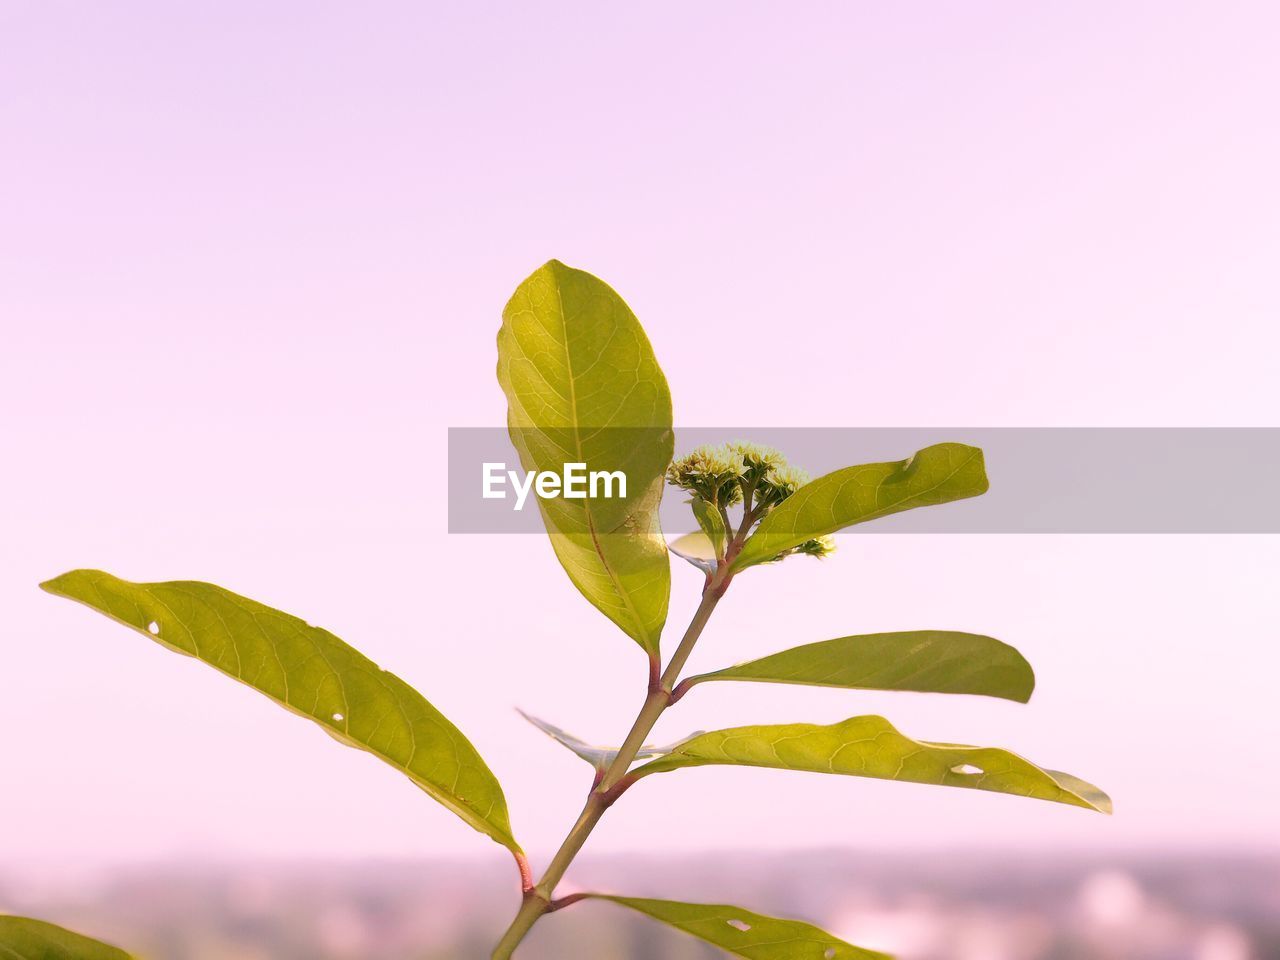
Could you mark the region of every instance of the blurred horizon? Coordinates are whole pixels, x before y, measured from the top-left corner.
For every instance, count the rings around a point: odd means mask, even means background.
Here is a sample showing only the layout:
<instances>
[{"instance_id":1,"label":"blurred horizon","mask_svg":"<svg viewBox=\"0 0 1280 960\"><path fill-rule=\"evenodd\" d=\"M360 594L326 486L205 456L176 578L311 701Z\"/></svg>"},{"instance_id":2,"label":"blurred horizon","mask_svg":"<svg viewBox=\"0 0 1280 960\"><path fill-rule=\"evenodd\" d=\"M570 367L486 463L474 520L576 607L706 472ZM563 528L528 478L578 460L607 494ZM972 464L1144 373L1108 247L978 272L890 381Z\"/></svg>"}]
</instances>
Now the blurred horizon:
<instances>
[{"instance_id":1,"label":"blurred horizon","mask_svg":"<svg viewBox=\"0 0 1280 960\"><path fill-rule=\"evenodd\" d=\"M857 946L893 952L900 960L1275 960L1280 957L1280 855L1192 855L1171 853L1132 857L1078 853L1044 858L1040 852L889 855L844 849L767 855L583 857L569 878L586 885L565 888L732 904L761 913L810 919ZM172 863L42 882L0 866L0 911L11 910L70 925L147 956L175 960L453 960L485 956L518 902L513 870L468 861L407 859L399 861ZM539 925L520 955L532 960L585 956L598 960L709 960L723 955L681 934L605 905L583 903Z\"/></svg>"},{"instance_id":2,"label":"blurred horizon","mask_svg":"<svg viewBox=\"0 0 1280 960\"><path fill-rule=\"evenodd\" d=\"M1017 845L979 839L923 847L868 843L799 844L780 850L763 847L675 845L673 857L695 859L742 855L763 857L818 856L916 859L924 857L1006 860L1035 855L1071 860L1104 860L1111 856L1125 861L1190 860L1280 860L1280 835L1260 835L1251 843L1214 844L1190 840L1092 844L1069 838L1057 842L1047 834L1042 843ZM309 864L341 863L396 867L407 864L449 865L502 872L513 862L504 849L480 846L478 850L454 852L437 857L379 852L338 856L330 853L279 853L260 856L192 849L132 856L119 854L96 856L87 849L81 857L57 859L26 855L8 856L0 866L0 878L19 876L51 879L101 876L117 872L164 870L185 866L216 869L249 865L298 869ZM659 857L640 845L581 855L584 860L642 860ZM549 860L560 837L523 847L535 868Z\"/></svg>"}]
</instances>

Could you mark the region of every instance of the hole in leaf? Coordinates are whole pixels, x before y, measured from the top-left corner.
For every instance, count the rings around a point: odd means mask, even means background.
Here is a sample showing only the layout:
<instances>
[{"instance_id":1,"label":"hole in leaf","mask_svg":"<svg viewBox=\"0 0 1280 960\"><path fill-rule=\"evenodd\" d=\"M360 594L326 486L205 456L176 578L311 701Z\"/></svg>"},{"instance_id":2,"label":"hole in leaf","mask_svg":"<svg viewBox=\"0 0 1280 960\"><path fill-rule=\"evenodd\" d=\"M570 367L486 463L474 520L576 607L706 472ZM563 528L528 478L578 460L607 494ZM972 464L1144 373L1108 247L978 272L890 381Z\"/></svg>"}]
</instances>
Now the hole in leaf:
<instances>
[{"instance_id":1,"label":"hole in leaf","mask_svg":"<svg viewBox=\"0 0 1280 960\"><path fill-rule=\"evenodd\" d=\"M727 921L728 925L740 931L745 932L751 930L751 925L744 921L737 919L732 919Z\"/></svg>"},{"instance_id":2,"label":"hole in leaf","mask_svg":"<svg viewBox=\"0 0 1280 960\"><path fill-rule=\"evenodd\" d=\"M332 720L340 722L345 719L344 714L338 712L332 713Z\"/></svg>"},{"instance_id":3,"label":"hole in leaf","mask_svg":"<svg viewBox=\"0 0 1280 960\"><path fill-rule=\"evenodd\" d=\"M837 953L836 948L830 947L825 950L823 954L824 960L835 960Z\"/></svg>"},{"instance_id":4,"label":"hole in leaf","mask_svg":"<svg viewBox=\"0 0 1280 960\"><path fill-rule=\"evenodd\" d=\"M157 621L152 621L146 626L149 633L153 635L159 635L160 631L160 626Z\"/></svg>"},{"instance_id":5,"label":"hole in leaf","mask_svg":"<svg viewBox=\"0 0 1280 960\"><path fill-rule=\"evenodd\" d=\"M952 773L967 775L979 775L985 772L982 768L971 764L959 764L951 768Z\"/></svg>"}]
</instances>

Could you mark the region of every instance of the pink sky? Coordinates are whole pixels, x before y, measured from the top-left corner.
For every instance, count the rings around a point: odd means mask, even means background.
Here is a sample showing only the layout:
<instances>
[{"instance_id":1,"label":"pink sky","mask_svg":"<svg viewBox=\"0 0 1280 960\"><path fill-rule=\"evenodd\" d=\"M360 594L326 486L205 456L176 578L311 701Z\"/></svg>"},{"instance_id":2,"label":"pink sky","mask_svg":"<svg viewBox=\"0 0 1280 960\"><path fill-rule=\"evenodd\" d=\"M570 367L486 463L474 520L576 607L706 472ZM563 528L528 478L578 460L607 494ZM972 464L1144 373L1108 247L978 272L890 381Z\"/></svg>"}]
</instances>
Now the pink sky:
<instances>
[{"instance_id":1,"label":"pink sky","mask_svg":"<svg viewBox=\"0 0 1280 960\"><path fill-rule=\"evenodd\" d=\"M577 596L540 537L447 537L443 486L446 426L503 423L493 344L501 307L519 279L551 256L604 276L636 309L666 370L681 425L1278 425L1280 16L1272 3L820 5L651 4L630 14L597 5L248 4L17 3L0 11L0 407L4 415L1 695L0 859L51 864L176 855L504 855L396 775L210 670L36 589L41 578L92 565L131 579L208 579L322 624L415 684L471 737L505 784L518 838L541 858L577 813L589 771L517 718L516 704L597 742L622 735L643 693L639 650ZM740 580L694 658L701 669L844 633L929 627L987 632L1020 646L1041 678L1032 704L725 684L703 687L664 719L659 737L741 722L831 721L878 711L917 738L999 744L1101 783L1117 798L1116 818L985 794L764 771L700 769L648 781L605 819L592 850L841 844L1015 846L1036 850L1275 846L1280 783L1275 763L1279 540L1274 537L919 537L859 538L826 564L790 563ZM700 580L683 565L674 570L672 633L692 612ZM709 370L734 365L748 398L726 407Z\"/></svg>"}]
</instances>

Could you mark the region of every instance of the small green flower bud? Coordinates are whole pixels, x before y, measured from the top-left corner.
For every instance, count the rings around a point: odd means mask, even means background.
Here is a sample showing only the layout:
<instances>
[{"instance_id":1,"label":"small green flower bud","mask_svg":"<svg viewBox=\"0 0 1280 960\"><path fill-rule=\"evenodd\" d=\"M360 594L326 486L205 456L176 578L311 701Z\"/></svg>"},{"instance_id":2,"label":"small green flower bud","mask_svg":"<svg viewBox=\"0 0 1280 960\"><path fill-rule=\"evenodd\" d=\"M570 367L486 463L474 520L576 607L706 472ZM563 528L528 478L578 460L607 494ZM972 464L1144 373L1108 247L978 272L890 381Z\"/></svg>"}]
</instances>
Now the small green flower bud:
<instances>
[{"instance_id":1,"label":"small green flower bud","mask_svg":"<svg viewBox=\"0 0 1280 960\"><path fill-rule=\"evenodd\" d=\"M832 554L837 547L833 537L825 535L820 537L808 540L797 546L782 552L764 563L777 563L792 555L804 555L816 557L822 559Z\"/></svg>"},{"instance_id":2,"label":"small green flower bud","mask_svg":"<svg viewBox=\"0 0 1280 960\"><path fill-rule=\"evenodd\" d=\"M820 558L824 558L832 554L836 549L836 543L834 537L825 535L804 542L794 549L794 553Z\"/></svg>"}]
</instances>

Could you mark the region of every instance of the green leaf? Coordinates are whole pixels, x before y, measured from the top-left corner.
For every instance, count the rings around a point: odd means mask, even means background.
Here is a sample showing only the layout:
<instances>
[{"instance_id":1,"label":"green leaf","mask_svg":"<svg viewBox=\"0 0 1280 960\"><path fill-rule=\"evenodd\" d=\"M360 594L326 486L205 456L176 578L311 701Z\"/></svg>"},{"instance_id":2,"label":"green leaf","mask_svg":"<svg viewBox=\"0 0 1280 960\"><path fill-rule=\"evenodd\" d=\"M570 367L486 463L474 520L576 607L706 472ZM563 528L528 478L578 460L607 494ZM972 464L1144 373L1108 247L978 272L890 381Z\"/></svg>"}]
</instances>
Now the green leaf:
<instances>
[{"instance_id":1,"label":"green leaf","mask_svg":"<svg viewBox=\"0 0 1280 960\"><path fill-rule=\"evenodd\" d=\"M1030 665L1014 647L987 636L951 631L912 631L849 636L805 645L714 672L688 678L683 684L686 688L701 682L720 680L754 681L875 690L909 691L983 695L1026 703L1036 683Z\"/></svg>"},{"instance_id":2,"label":"green leaf","mask_svg":"<svg viewBox=\"0 0 1280 960\"><path fill-rule=\"evenodd\" d=\"M978 496L989 488L981 449L956 443L943 443L924 448L905 461L867 464L840 469L805 484L765 516L730 566L735 572L768 561L805 542L852 525L921 506L928 506Z\"/></svg>"},{"instance_id":3,"label":"green leaf","mask_svg":"<svg viewBox=\"0 0 1280 960\"><path fill-rule=\"evenodd\" d=\"M634 910L723 949L733 955L751 960L889 960L887 955L853 946L806 922L770 917L730 905L704 904L592 894L592 898L609 901Z\"/></svg>"},{"instance_id":4,"label":"green leaf","mask_svg":"<svg viewBox=\"0 0 1280 960\"><path fill-rule=\"evenodd\" d=\"M828 726L805 724L749 726L705 733L679 744L669 755L653 760L633 772L635 777L687 767L714 764L743 765L855 776L984 790L1074 805L1110 814L1111 800L1096 787L1070 775L1041 768L1004 749L916 741L906 737L880 716L859 716Z\"/></svg>"},{"instance_id":5,"label":"green leaf","mask_svg":"<svg viewBox=\"0 0 1280 960\"><path fill-rule=\"evenodd\" d=\"M717 508L708 503L700 497L694 495L689 502L692 510L702 532L706 536L714 551L713 556L722 556L728 536L723 517Z\"/></svg>"},{"instance_id":6,"label":"green leaf","mask_svg":"<svg viewBox=\"0 0 1280 960\"><path fill-rule=\"evenodd\" d=\"M508 399L508 428L525 470L563 472L564 463L584 463L586 471L622 471L626 477L626 497L536 498L556 554L573 583L588 600L651 654L657 652L668 609L670 573L666 547L659 528L658 509L673 448L671 400L666 381L638 320L618 294L596 277L552 260L524 280L506 306L498 339L498 379Z\"/></svg>"},{"instance_id":7,"label":"green leaf","mask_svg":"<svg viewBox=\"0 0 1280 960\"><path fill-rule=\"evenodd\" d=\"M0 915L0 960L131 960L130 955L120 949L47 922L23 917Z\"/></svg>"},{"instance_id":8,"label":"green leaf","mask_svg":"<svg viewBox=\"0 0 1280 960\"><path fill-rule=\"evenodd\" d=\"M293 712L312 720L342 743L365 750L404 773L410 780L477 830L517 853L520 849L511 834L507 808L500 784L467 738L414 689L330 633L297 618L210 584L197 582L132 583L96 570L75 570L40 585L47 591L82 603L134 629L171 650L197 658L262 693Z\"/></svg>"}]
</instances>

